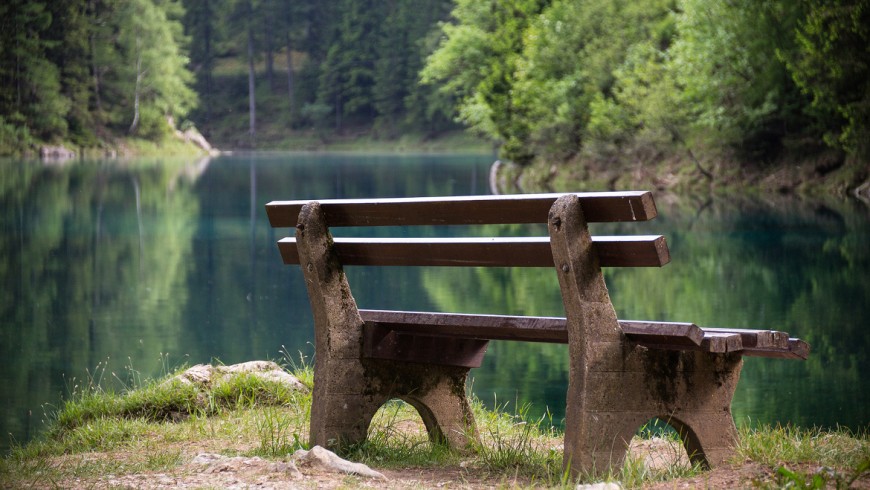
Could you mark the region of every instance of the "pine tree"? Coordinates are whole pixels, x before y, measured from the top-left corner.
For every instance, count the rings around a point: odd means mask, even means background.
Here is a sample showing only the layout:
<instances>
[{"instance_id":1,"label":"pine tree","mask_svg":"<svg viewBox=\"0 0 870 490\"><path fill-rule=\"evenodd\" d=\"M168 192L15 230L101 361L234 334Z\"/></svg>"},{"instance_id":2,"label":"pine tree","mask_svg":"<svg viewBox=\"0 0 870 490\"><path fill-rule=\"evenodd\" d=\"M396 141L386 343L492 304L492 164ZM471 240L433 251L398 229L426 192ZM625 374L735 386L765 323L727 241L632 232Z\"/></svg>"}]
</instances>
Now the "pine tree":
<instances>
[{"instance_id":1,"label":"pine tree","mask_svg":"<svg viewBox=\"0 0 870 490\"><path fill-rule=\"evenodd\" d=\"M0 5L0 71L0 117L12 125L27 128L29 132L44 139L53 139L65 136L67 128L66 117L70 107L70 100L61 92L60 69L47 58L47 54L54 45L48 34L52 24L52 15L45 2L22 0L10 0Z\"/></svg>"}]
</instances>

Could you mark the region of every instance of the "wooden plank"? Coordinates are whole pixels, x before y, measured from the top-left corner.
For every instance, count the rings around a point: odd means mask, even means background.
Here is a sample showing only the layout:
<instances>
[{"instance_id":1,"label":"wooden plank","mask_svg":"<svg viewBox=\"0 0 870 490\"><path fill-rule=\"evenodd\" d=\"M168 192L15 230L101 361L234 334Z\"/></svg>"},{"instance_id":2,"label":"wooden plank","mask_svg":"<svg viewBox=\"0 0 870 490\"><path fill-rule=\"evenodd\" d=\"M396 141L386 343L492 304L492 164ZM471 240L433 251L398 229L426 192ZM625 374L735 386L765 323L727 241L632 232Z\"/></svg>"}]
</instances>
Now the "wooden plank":
<instances>
[{"instance_id":1,"label":"wooden plank","mask_svg":"<svg viewBox=\"0 0 870 490\"><path fill-rule=\"evenodd\" d=\"M479 266L502 267L552 267L554 266L548 237L515 238L499 237L489 238L336 238L334 242L339 261L344 265L418 266ZM657 236L592 237L602 267L659 267L668 263L670 258L665 237ZM299 264L299 258L295 238L290 237L279 240L278 245L285 264Z\"/></svg>"},{"instance_id":2,"label":"wooden plank","mask_svg":"<svg viewBox=\"0 0 870 490\"><path fill-rule=\"evenodd\" d=\"M741 338L739 334L733 333L716 333L704 331L702 340L700 345L691 344L682 339L667 339L660 341L654 337L647 339L641 337L629 336L630 339L643 346L651 349L672 350L692 350L715 353L724 353L737 352L742 350Z\"/></svg>"},{"instance_id":3,"label":"wooden plank","mask_svg":"<svg viewBox=\"0 0 870 490\"><path fill-rule=\"evenodd\" d=\"M448 336L458 338L559 343L568 344L566 319L561 317L514 316L379 310L359 310L363 320L391 331L428 335ZM790 338L785 346L778 340L783 332L747 329L701 328L692 323L619 320L619 324L629 340L648 348L670 350L697 350L716 353L740 353L744 355L792 359L807 359L810 346L803 340ZM768 345L764 339L768 333L775 333L776 345ZM757 344L749 347L743 343L744 338Z\"/></svg>"},{"instance_id":4,"label":"wooden plank","mask_svg":"<svg viewBox=\"0 0 870 490\"><path fill-rule=\"evenodd\" d=\"M367 322L364 327L363 357L368 358L472 368L480 367L488 345L488 340L429 335L422 335L413 333L394 331L384 327L377 323Z\"/></svg>"},{"instance_id":5,"label":"wooden plank","mask_svg":"<svg viewBox=\"0 0 870 490\"><path fill-rule=\"evenodd\" d=\"M712 328L706 326L703 331L707 332L730 333L735 333L741 336L742 345L745 350L750 348L757 349L789 349L789 337L788 333L774 330L746 329Z\"/></svg>"},{"instance_id":6,"label":"wooden plank","mask_svg":"<svg viewBox=\"0 0 870 490\"><path fill-rule=\"evenodd\" d=\"M704 337L701 346L701 350L708 352L719 353L729 353L743 350L742 337L739 333L729 332L712 332L704 329Z\"/></svg>"},{"instance_id":7,"label":"wooden plank","mask_svg":"<svg viewBox=\"0 0 870 490\"><path fill-rule=\"evenodd\" d=\"M700 347L704 337L703 331L697 325L689 323L637 321L629 321L619 320L620 326L630 340L648 346L668 345L673 346Z\"/></svg>"},{"instance_id":8,"label":"wooden plank","mask_svg":"<svg viewBox=\"0 0 870 490\"><path fill-rule=\"evenodd\" d=\"M329 226L381 226L546 223L549 210L556 199L565 194L553 193L549 194L535 194L406 198L317 200L324 211ZM586 222L644 221L654 218L657 213L652 194L648 191L628 191L624 192L595 192L575 193L580 199ZM301 207L312 200L274 201L267 204L266 209L272 227L295 227Z\"/></svg>"},{"instance_id":9,"label":"wooden plank","mask_svg":"<svg viewBox=\"0 0 870 490\"><path fill-rule=\"evenodd\" d=\"M422 334L426 333L431 334L447 335L460 338L469 338L558 343L568 343L565 319L556 317L540 317L493 315L477 315L424 312L377 310L359 310L363 321L377 323L392 330Z\"/></svg>"},{"instance_id":10,"label":"wooden plank","mask_svg":"<svg viewBox=\"0 0 870 490\"><path fill-rule=\"evenodd\" d=\"M438 313L424 312L378 310L359 310L364 321L379 324L384 327L396 331L445 335L464 338L560 343L568 344L566 318L549 317ZM701 329L694 324L682 323L629 321L619 320L619 324L631 340L652 343L658 342L665 343L671 342L681 346L700 346L703 336Z\"/></svg>"},{"instance_id":11,"label":"wooden plank","mask_svg":"<svg viewBox=\"0 0 870 490\"><path fill-rule=\"evenodd\" d=\"M810 351L810 347L808 343L800 339L794 338L788 339L788 345L786 349L778 348L764 348L760 347L746 348L741 353L746 356L754 356L774 358L792 359L807 360Z\"/></svg>"}]
</instances>

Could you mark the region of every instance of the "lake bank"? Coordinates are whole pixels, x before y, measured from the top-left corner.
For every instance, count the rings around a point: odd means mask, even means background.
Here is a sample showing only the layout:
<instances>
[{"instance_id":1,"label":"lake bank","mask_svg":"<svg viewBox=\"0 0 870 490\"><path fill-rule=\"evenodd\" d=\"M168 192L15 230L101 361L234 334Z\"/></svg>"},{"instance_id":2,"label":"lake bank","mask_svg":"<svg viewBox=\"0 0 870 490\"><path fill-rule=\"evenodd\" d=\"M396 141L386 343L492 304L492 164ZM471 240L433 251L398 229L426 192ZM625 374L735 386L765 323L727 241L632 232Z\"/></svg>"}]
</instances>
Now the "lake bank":
<instances>
[{"instance_id":1,"label":"lake bank","mask_svg":"<svg viewBox=\"0 0 870 490\"><path fill-rule=\"evenodd\" d=\"M722 195L736 191L758 195L769 193L818 197L857 198L870 205L870 164L836 150L812 146L804 151L799 148L784 151L771 161L761 164L727 155L701 157L676 149L646 153L630 148L621 157L579 156L555 163L538 159L524 167L505 162L490 177L490 188L501 193L562 192L580 189L608 190L645 189L695 195ZM194 127L183 133L172 128L175 134L157 142L136 138L113 138L92 147L78 147L68 144L36 144L32 149L12 155L36 158L46 150L57 149L61 160L66 159L63 152L69 152L72 158L86 158L190 157L238 152L297 152L368 154L463 154L492 155L493 163L498 161L498 145L460 130L449 131L436 135L413 132L396 137L382 137L367 129L337 133L309 130L263 132L255 142L248 138L211 144ZM50 152L43 160L58 158Z\"/></svg>"},{"instance_id":2,"label":"lake bank","mask_svg":"<svg viewBox=\"0 0 870 490\"><path fill-rule=\"evenodd\" d=\"M760 196L771 194L817 197L856 198L870 205L870 164L832 150L817 151L806 154L794 153L782 156L767 164L750 164L726 157L702 163L684 154L646 156L632 155L620 162L578 158L564 164L554 164L538 161L526 167L503 165L497 176L499 187L505 192L538 192L565 191L577 189L603 190L645 189L701 196L725 196L729 193Z\"/></svg>"},{"instance_id":3,"label":"lake bank","mask_svg":"<svg viewBox=\"0 0 870 490\"><path fill-rule=\"evenodd\" d=\"M285 371L272 363L254 361L255 370L234 370L235 366L199 366L186 371L178 370L156 380L143 381L116 393L105 392L99 386L85 384L51 416L46 436L14 449L0 461L0 488L92 487L161 488L196 488L204 486L265 485L274 488L343 488L360 486L384 488L490 488L494 486L572 488L575 484L561 473L561 435L544 420L527 418L527 412L506 406L488 411L478 400L472 403L482 441L470 451L455 452L429 442L419 415L407 403L391 402L382 407L369 430L369 442L341 454L344 458L363 463L386 476L386 480L304 466L291 454L306 447L313 379L310 366ZM669 488L686 485L716 488L755 485L802 484L816 480L826 484L870 488L870 439L867 434L771 427L742 430L733 461L709 472L689 465L683 449L673 435L644 431L634 438L623 468L608 475L582 477L580 482L611 481L628 488ZM302 382L298 390L272 378L253 375L267 369ZM201 372L223 370L223 374L208 381L195 381ZM301 472L287 471L290 464L300 466Z\"/></svg>"}]
</instances>

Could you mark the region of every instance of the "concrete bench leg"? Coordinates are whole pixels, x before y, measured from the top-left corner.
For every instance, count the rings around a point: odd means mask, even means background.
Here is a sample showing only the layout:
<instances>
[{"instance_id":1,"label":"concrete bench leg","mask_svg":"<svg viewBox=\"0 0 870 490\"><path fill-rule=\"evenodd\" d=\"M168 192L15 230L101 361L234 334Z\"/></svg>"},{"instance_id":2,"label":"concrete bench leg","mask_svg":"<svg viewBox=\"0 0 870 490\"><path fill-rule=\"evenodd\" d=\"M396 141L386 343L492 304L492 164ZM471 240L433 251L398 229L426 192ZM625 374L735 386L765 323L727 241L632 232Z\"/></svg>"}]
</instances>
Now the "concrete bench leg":
<instances>
[{"instance_id":1,"label":"concrete bench leg","mask_svg":"<svg viewBox=\"0 0 870 490\"><path fill-rule=\"evenodd\" d=\"M457 448L466 447L469 437L476 437L474 422L465 392L465 383L469 371L465 368L363 358L363 323L341 265L332 250L332 239L322 211L316 202L305 205L300 213L296 234L300 259L315 323L314 389L311 416L310 444L336 448L365 441L371 420L378 408L391 398L402 398L418 410L433 441L446 442Z\"/></svg>"},{"instance_id":2,"label":"concrete bench leg","mask_svg":"<svg viewBox=\"0 0 870 490\"><path fill-rule=\"evenodd\" d=\"M604 472L621 467L629 443L637 429L654 417L663 419L679 431L690 458L707 466L718 464L729 456L736 441L736 431L730 409L731 402L742 364L741 356L693 352L659 351L633 345L625 338L619 325L592 244L578 199L570 195L558 199L551 209L548 222L555 265L566 310L570 359L564 464L574 475Z\"/></svg>"}]
</instances>

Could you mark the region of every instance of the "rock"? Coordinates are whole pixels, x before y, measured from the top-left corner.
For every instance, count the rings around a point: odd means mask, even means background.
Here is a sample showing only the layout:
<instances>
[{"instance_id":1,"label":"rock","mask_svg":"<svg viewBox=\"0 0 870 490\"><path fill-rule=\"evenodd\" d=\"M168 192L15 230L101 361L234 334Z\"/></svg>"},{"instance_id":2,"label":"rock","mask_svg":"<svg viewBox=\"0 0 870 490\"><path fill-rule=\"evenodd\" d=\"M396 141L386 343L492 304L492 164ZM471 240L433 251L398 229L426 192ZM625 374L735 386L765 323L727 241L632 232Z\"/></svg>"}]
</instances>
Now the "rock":
<instances>
[{"instance_id":1,"label":"rock","mask_svg":"<svg viewBox=\"0 0 870 490\"><path fill-rule=\"evenodd\" d=\"M275 370L281 370L280 366L271 361L267 361L255 360L227 366L219 366L215 368L222 373L240 373L263 372Z\"/></svg>"},{"instance_id":2,"label":"rock","mask_svg":"<svg viewBox=\"0 0 870 490\"><path fill-rule=\"evenodd\" d=\"M214 383L218 378L225 382L233 376L241 374L251 374L265 380L280 383L290 390L307 392L308 388L292 375L283 370L278 364L270 361L251 361L228 366L214 366L202 364L195 365L175 377L169 379L164 383L180 382L184 384L192 384L205 387Z\"/></svg>"},{"instance_id":3,"label":"rock","mask_svg":"<svg viewBox=\"0 0 870 490\"><path fill-rule=\"evenodd\" d=\"M334 453L320 446L315 446L310 450L297 450L293 455L293 459L303 465L308 465L319 466L329 470L387 481L387 477L363 464L348 461L341 458Z\"/></svg>"},{"instance_id":4,"label":"rock","mask_svg":"<svg viewBox=\"0 0 870 490\"><path fill-rule=\"evenodd\" d=\"M196 145L211 155L219 153L195 127L190 127L181 134L183 139Z\"/></svg>"},{"instance_id":5,"label":"rock","mask_svg":"<svg viewBox=\"0 0 870 490\"><path fill-rule=\"evenodd\" d=\"M247 472L266 473L277 473L284 474L295 479L302 479L303 475L292 461L283 461L271 462L258 457L247 458L243 457L229 457L212 453L200 453L191 460L191 464L203 465L207 467L203 472L212 474L221 473L237 473L243 471Z\"/></svg>"},{"instance_id":6,"label":"rock","mask_svg":"<svg viewBox=\"0 0 870 490\"><path fill-rule=\"evenodd\" d=\"M622 486L618 483L614 482L598 482L600 483L588 484L580 484L576 485L575 490L622 490Z\"/></svg>"},{"instance_id":7,"label":"rock","mask_svg":"<svg viewBox=\"0 0 870 490\"><path fill-rule=\"evenodd\" d=\"M76 156L75 152L66 148L61 145L55 146L45 145L40 148L39 152L41 160L57 161L61 161L75 158Z\"/></svg>"},{"instance_id":8,"label":"rock","mask_svg":"<svg viewBox=\"0 0 870 490\"><path fill-rule=\"evenodd\" d=\"M190 368L180 375L178 377L181 382L188 384L209 384L215 371L215 368L209 365L199 364Z\"/></svg>"},{"instance_id":9,"label":"rock","mask_svg":"<svg viewBox=\"0 0 870 490\"><path fill-rule=\"evenodd\" d=\"M867 204L870 204L870 179L853 190L854 196Z\"/></svg>"}]
</instances>

